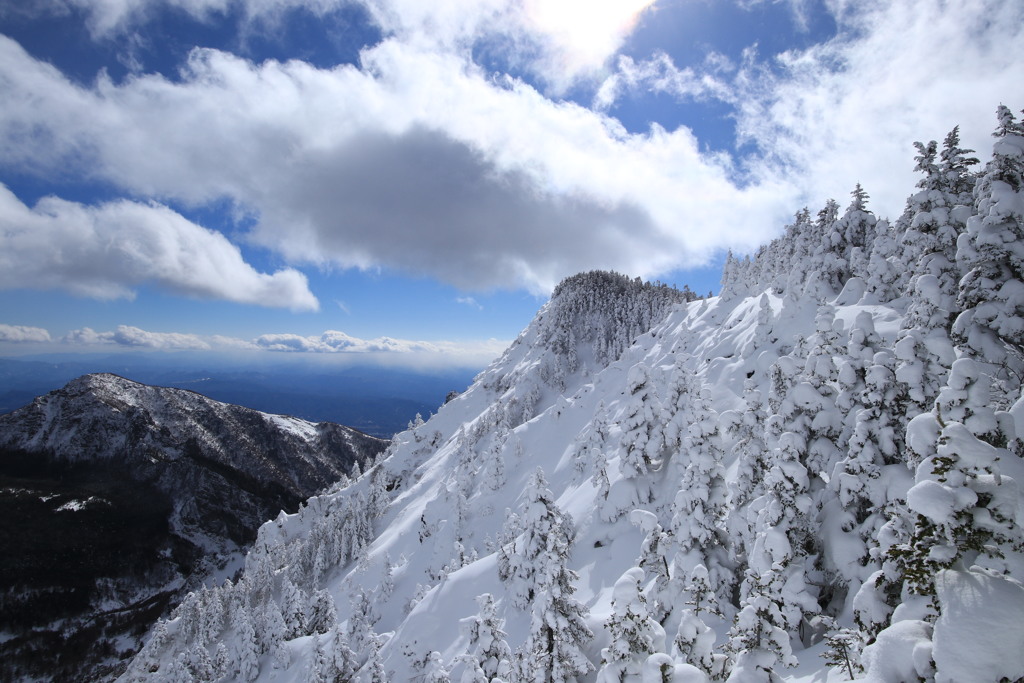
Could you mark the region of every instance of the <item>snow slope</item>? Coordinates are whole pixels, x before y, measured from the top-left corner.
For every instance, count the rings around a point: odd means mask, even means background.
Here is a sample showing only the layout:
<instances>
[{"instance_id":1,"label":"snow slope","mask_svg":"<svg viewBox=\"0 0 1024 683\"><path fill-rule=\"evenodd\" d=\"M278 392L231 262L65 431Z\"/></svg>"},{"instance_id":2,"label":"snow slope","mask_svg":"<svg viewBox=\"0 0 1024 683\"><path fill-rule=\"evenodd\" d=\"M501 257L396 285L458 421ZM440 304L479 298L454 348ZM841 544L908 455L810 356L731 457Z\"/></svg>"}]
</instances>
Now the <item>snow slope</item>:
<instances>
[{"instance_id":1,"label":"snow slope","mask_svg":"<svg viewBox=\"0 0 1024 683\"><path fill-rule=\"evenodd\" d=\"M892 225L871 215L859 185L845 213L832 201L812 220L807 211L752 260L728 259L721 296L689 302L679 293L607 273L586 273L566 280L515 343L463 393L430 419L395 436L385 458L355 482L344 482L262 527L241 581L194 594L156 632L121 680L369 681L594 680L672 681L871 680L1015 680L1024 675L1024 663L1002 652L1024 638L1024 625L1012 617L1024 594L1020 494L1021 343L1014 320L1019 319L1021 217L1006 196L1006 172L1020 180L1024 159L999 155L1024 133L1000 108L1001 134L993 160L977 175L951 133L939 162L936 146L919 146L922 180L903 217Z\"/></svg>"}]
</instances>

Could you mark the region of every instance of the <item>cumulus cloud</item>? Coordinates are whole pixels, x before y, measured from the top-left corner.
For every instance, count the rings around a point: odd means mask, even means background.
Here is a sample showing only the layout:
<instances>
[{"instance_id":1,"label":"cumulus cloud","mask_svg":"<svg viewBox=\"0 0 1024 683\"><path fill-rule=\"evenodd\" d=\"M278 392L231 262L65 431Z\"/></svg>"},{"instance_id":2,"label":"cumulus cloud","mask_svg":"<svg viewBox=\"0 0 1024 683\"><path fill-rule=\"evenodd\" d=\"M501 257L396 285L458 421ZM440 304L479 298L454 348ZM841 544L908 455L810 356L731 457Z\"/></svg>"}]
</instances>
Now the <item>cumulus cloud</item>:
<instances>
[{"instance_id":1,"label":"cumulus cloud","mask_svg":"<svg viewBox=\"0 0 1024 683\"><path fill-rule=\"evenodd\" d=\"M196 50L180 82L145 75L117 85L103 79L90 89L74 85L9 41L0 40L0 74L10 85L12 105L0 112L0 145L9 163L60 165L85 163L96 174L141 195L163 195L198 204L227 196L258 217L249 238L296 261L363 268L396 267L470 289L518 286L545 293L564 276L597 266L652 277L676 267L699 264L718 248L759 243L767 217L791 213L790 191L774 180L737 190L728 159L703 156L688 129L630 135L614 120L574 104L552 101L521 81L492 79L457 56L421 50L404 42L386 41L363 55L364 69L346 66L324 71L300 62L254 64L220 51ZM28 146L16 132L30 126L46 133L49 144Z\"/></svg>"},{"instance_id":2,"label":"cumulus cloud","mask_svg":"<svg viewBox=\"0 0 1024 683\"><path fill-rule=\"evenodd\" d=\"M543 294L565 275L591 268L610 268L649 278L702 263L722 248L749 250L770 237L804 203L819 207L830 195L842 200L858 181L865 184L877 213L896 216L913 184L913 139L940 138L959 122L967 144L987 156L994 105L1019 91L1019 65L1024 62L1024 5L996 0L921 0L917 2L829 2L841 31L831 42L777 56L750 51L735 71L713 55L703 64L678 66L662 54L647 60L619 60L612 78L597 92L596 110L551 98L525 82L486 72L470 61L471 48L489 40L544 70L543 63L575 39L530 13L530 2L367 0L365 4L388 38L363 52L361 64L322 69L298 61L253 63L223 51L195 50L177 79L148 75L81 86L25 53L15 42L0 37L0 77L6 100L0 111L0 163L45 174L74 169L144 197L163 197L198 205L226 198L253 218L246 238L295 264L396 269L441 280L468 290L523 287ZM633 88L655 89L686 99L714 98L733 105L744 156L706 153L687 128L631 134L600 110ZM573 78L615 54L645 2L627 3L623 21L602 24L606 36ZM297 271L249 275L249 281L276 282L279 305L313 306ZM120 296L139 280L125 279L93 285ZM294 6L290 0L266 0L246 7L278 11ZM188 12L217 11L214 0L194 0ZM124 9L149 2L122 0L107 6ZM322 0L313 11L328 12L337 4ZM171 272L164 285L184 288Z\"/></svg>"},{"instance_id":3,"label":"cumulus cloud","mask_svg":"<svg viewBox=\"0 0 1024 683\"><path fill-rule=\"evenodd\" d=\"M315 311L318 302L309 290L305 276L291 268L270 275L258 272L245 262L238 248L219 233L198 226L165 206L121 200L92 207L52 197L43 198L32 209L26 206L8 189L0 183L0 287L7 289L30 287L42 289L64 289L75 294L102 299L133 298L133 287L148 282L185 296Z\"/></svg>"},{"instance_id":4,"label":"cumulus cloud","mask_svg":"<svg viewBox=\"0 0 1024 683\"><path fill-rule=\"evenodd\" d=\"M51 339L49 332L43 328L27 326L0 324L0 342L16 343L27 342L49 342Z\"/></svg>"}]
</instances>

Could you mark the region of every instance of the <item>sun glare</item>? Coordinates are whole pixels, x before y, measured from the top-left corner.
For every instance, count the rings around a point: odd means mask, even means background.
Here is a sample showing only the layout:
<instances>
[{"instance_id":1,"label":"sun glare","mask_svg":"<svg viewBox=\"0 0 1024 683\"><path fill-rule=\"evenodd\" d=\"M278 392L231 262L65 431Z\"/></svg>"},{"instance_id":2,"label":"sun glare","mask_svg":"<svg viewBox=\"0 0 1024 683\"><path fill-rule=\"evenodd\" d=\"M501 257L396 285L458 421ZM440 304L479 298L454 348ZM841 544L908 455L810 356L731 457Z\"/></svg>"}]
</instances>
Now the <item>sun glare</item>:
<instances>
[{"instance_id":1,"label":"sun glare","mask_svg":"<svg viewBox=\"0 0 1024 683\"><path fill-rule=\"evenodd\" d=\"M548 37L567 61L566 68L577 69L599 66L620 47L623 41L635 27L642 13L654 5L656 0L525 0L526 14L536 30Z\"/></svg>"}]
</instances>

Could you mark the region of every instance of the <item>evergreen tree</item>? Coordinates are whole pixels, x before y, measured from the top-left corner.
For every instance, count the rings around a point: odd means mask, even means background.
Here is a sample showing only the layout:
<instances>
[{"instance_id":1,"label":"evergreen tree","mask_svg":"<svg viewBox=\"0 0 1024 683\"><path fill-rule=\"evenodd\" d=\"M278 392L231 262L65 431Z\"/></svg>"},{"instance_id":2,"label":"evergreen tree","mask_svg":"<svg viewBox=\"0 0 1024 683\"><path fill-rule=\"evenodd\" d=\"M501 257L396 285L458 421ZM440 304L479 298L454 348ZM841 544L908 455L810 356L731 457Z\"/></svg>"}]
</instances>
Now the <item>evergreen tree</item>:
<instances>
[{"instance_id":1,"label":"evergreen tree","mask_svg":"<svg viewBox=\"0 0 1024 683\"><path fill-rule=\"evenodd\" d=\"M622 422L622 446L624 450L620 463L620 472L625 480L641 480L653 466L659 463L662 447L662 432L660 422L662 408L650 376L650 370L641 362L630 368L627 379L627 384L630 395ZM636 482L639 503L649 502L651 497L649 486L640 481Z\"/></svg>"},{"instance_id":2,"label":"evergreen tree","mask_svg":"<svg viewBox=\"0 0 1024 683\"><path fill-rule=\"evenodd\" d=\"M594 667L583 652L583 648L593 636L585 621L588 611L585 606L574 599L576 574L565 566L570 547L552 548L554 552L545 558L543 577L532 610L530 631L525 648L533 669L530 679L536 683L571 683L578 676L592 671Z\"/></svg>"},{"instance_id":3,"label":"evergreen tree","mask_svg":"<svg viewBox=\"0 0 1024 683\"><path fill-rule=\"evenodd\" d=\"M597 676L597 683L640 682L643 665L651 654L665 650L665 630L652 618L641 588L645 573L638 567L634 567L623 574L613 588L612 613L605 625L611 637L611 644L602 650L602 664Z\"/></svg>"},{"instance_id":4,"label":"evergreen tree","mask_svg":"<svg viewBox=\"0 0 1024 683\"><path fill-rule=\"evenodd\" d=\"M259 658L260 654L256 634L247 610L243 609L238 611L236 626L237 638L237 649L235 655L237 679L247 683L255 680L259 672Z\"/></svg>"},{"instance_id":5,"label":"evergreen tree","mask_svg":"<svg viewBox=\"0 0 1024 683\"><path fill-rule=\"evenodd\" d=\"M637 509L630 513L630 521L645 532L638 561L638 567L654 578L647 592L647 599L650 606L649 611L659 623L664 623L677 593L670 584L672 580L668 554L671 548L671 537L663 529L657 520L657 516L647 511Z\"/></svg>"},{"instance_id":6,"label":"evergreen tree","mask_svg":"<svg viewBox=\"0 0 1024 683\"><path fill-rule=\"evenodd\" d=\"M686 434L683 440L683 452L686 463L673 504L672 533L679 549L675 562L677 571L687 576L697 564L720 569L712 560L714 552L720 544L720 531L724 522L726 503L726 488L722 460L723 452L716 413L711 409L708 391L691 391L692 403Z\"/></svg>"},{"instance_id":7,"label":"evergreen tree","mask_svg":"<svg viewBox=\"0 0 1024 683\"><path fill-rule=\"evenodd\" d=\"M442 660L440 653L433 651L429 654L424 670L423 677L424 683L450 683L449 673Z\"/></svg>"},{"instance_id":8,"label":"evergreen tree","mask_svg":"<svg viewBox=\"0 0 1024 683\"><path fill-rule=\"evenodd\" d=\"M993 154L975 188L975 214L968 219L966 231L957 241L957 261L965 275L960 282L958 302L962 310L953 327L954 337L964 352L991 363L1006 365L1015 377L1019 377L1023 366L1022 351L1024 347L1024 214L1019 207L1024 204L1024 127L1004 105L997 109L998 124Z\"/></svg>"},{"instance_id":9,"label":"evergreen tree","mask_svg":"<svg viewBox=\"0 0 1024 683\"><path fill-rule=\"evenodd\" d=\"M948 383L937 401L934 415L921 415L911 423L909 430L935 434L934 421L939 427L934 455L926 456L917 469L915 484L907 494L907 504L917 518L910 539L891 550L899 562L907 588L920 595L934 595L934 579L939 570L953 567L968 568L976 564L1001 572L1008 571L1003 561L1009 550L1020 550L1023 538L1017 516L1017 499L1015 489L1004 486L998 462L1013 457L1005 448L1013 429L991 409L988 378L981 373L979 364L970 358L961 358L953 365Z\"/></svg>"},{"instance_id":10,"label":"evergreen tree","mask_svg":"<svg viewBox=\"0 0 1024 683\"><path fill-rule=\"evenodd\" d=\"M471 650L465 658L468 665L468 672L463 678L464 683L493 683L497 681L507 681L511 672L512 652L505 639L507 634L503 631L504 621L498 617L496 608L492 595L484 593L476 598L479 609L479 614L464 621Z\"/></svg>"},{"instance_id":11,"label":"evergreen tree","mask_svg":"<svg viewBox=\"0 0 1024 683\"><path fill-rule=\"evenodd\" d=\"M333 630L333 638L331 648L331 653L335 674L335 683L348 683L354 680L357 667L357 656L351 649L341 624L336 624Z\"/></svg>"},{"instance_id":12,"label":"evergreen tree","mask_svg":"<svg viewBox=\"0 0 1024 683\"><path fill-rule=\"evenodd\" d=\"M786 621L776 601L765 595L759 582L755 580L753 589L741 605L729 633L730 639L727 649L735 655L734 665L727 681L731 683L781 683L782 679L776 670L780 667L792 667L797 665L785 627Z\"/></svg>"},{"instance_id":13,"label":"evergreen tree","mask_svg":"<svg viewBox=\"0 0 1024 683\"><path fill-rule=\"evenodd\" d=\"M365 635L365 639L369 646L369 652L367 661L362 670L364 675L360 676L360 681L366 681L366 683L389 683L389 677L387 672L384 668L383 661L380 651L383 644L383 638L372 631Z\"/></svg>"},{"instance_id":14,"label":"evergreen tree","mask_svg":"<svg viewBox=\"0 0 1024 683\"><path fill-rule=\"evenodd\" d=\"M536 599L542 585L550 585L550 578L544 574L553 557L561 556L563 560L567 557L574 535L572 520L556 505L541 468L537 468L527 487L527 499L520 523L522 531L513 541L502 546L499 552L499 576L508 586L512 604L520 609L527 609Z\"/></svg>"},{"instance_id":15,"label":"evergreen tree","mask_svg":"<svg viewBox=\"0 0 1024 683\"><path fill-rule=\"evenodd\" d=\"M697 565L691 573L685 591L688 597L685 603L688 607L682 613L674 642L676 654L685 661L703 671L711 677L717 677L724 669L724 656L714 654L715 632L706 624L704 616L721 617L716 596L710 585L707 569L702 565Z\"/></svg>"},{"instance_id":16,"label":"evergreen tree","mask_svg":"<svg viewBox=\"0 0 1024 683\"><path fill-rule=\"evenodd\" d=\"M531 608L531 627L525 650L530 660L531 678L538 682L563 683L593 668L580 649L593 636L585 622L586 607L573 599L575 575L566 565L571 549L574 533L571 520L555 503L542 471L539 467L528 485L527 500L522 519L523 531L513 542L504 546L499 556L499 577L508 584L513 604L521 609Z\"/></svg>"},{"instance_id":17,"label":"evergreen tree","mask_svg":"<svg viewBox=\"0 0 1024 683\"><path fill-rule=\"evenodd\" d=\"M285 626L284 637L290 639L308 634L306 626L306 601L300 590L288 577L284 576L281 583L281 612Z\"/></svg>"},{"instance_id":18,"label":"evergreen tree","mask_svg":"<svg viewBox=\"0 0 1024 683\"><path fill-rule=\"evenodd\" d=\"M332 597L328 591L321 589L315 593L307 620L307 626L312 633L324 634L333 628L337 619L337 615L336 606Z\"/></svg>"},{"instance_id":19,"label":"evergreen tree","mask_svg":"<svg viewBox=\"0 0 1024 683\"><path fill-rule=\"evenodd\" d=\"M308 670L307 683L332 683L334 678L333 658L325 651L318 633L314 633L311 645L313 659Z\"/></svg>"}]
</instances>

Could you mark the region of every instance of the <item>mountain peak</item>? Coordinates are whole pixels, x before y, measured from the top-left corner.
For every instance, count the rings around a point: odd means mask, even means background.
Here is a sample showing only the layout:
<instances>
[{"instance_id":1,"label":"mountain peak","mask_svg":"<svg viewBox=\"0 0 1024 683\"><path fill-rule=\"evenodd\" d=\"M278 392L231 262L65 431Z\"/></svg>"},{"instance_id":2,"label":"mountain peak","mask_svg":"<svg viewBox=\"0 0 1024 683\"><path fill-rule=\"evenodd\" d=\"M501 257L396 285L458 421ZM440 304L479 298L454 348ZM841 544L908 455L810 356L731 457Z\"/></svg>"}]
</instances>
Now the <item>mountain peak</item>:
<instances>
[{"instance_id":1,"label":"mountain peak","mask_svg":"<svg viewBox=\"0 0 1024 683\"><path fill-rule=\"evenodd\" d=\"M259 524L285 510L294 511L303 500L372 461L386 447L386 442L334 423L317 424L213 401L192 391L149 386L109 373L84 375L0 419L0 475L5 485L0 492L0 537L13 539L0 578L5 614L32 614L17 623L28 631L0 645L0 679L19 678L14 667L39 659L33 654L56 622L65 637L97 632L101 624L122 647L138 639L128 628L151 623L177 592L193 586L253 541ZM107 666L101 641L93 649L61 659L45 677L99 680ZM61 574L47 569L57 554L69 564ZM53 595L42 605L33 595Z\"/></svg>"}]
</instances>

